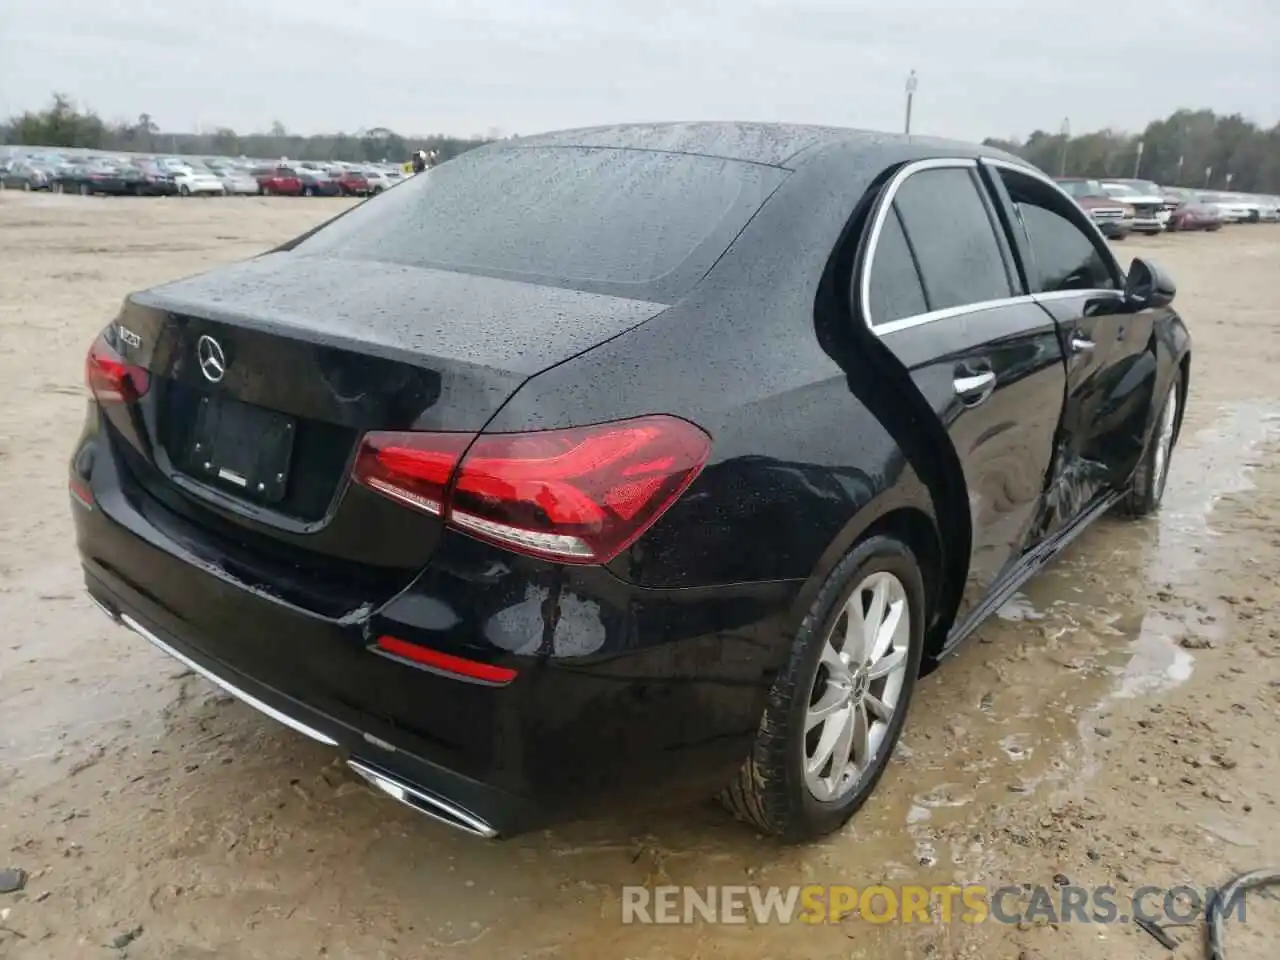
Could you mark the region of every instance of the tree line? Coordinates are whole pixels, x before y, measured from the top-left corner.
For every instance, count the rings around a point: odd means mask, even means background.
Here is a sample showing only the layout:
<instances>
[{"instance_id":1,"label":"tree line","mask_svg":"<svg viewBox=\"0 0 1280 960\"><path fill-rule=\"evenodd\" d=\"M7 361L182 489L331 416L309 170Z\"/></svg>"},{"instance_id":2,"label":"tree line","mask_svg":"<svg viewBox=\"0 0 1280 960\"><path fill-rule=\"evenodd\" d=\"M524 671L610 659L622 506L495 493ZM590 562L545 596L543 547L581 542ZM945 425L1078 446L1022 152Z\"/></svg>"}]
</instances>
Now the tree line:
<instances>
[{"instance_id":1,"label":"tree line","mask_svg":"<svg viewBox=\"0 0 1280 960\"><path fill-rule=\"evenodd\" d=\"M1164 119L1153 121L1139 134L1106 129L1076 136L1037 130L1024 140L989 138L983 142L1018 155L1051 174L1095 177L1139 177L1167 185L1280 194L1280 123L1265 130L1238 114L1218 115L1214 111L1181 109ZM55 93L48 108L16 115L0 125L0 143L85 148L133 152L364 162L403 161L416 149L436 150L438 163L488 141L484 137L460 138L442 135L408 136L380 127L355 132L304 136L292 133L278 120L268 132L241 134L226 126L200 133L163 132L150 114L143 113L134 121L105 122L93 110L82 110L65 94Z\"/></svg>"},{"instance_id":2,"label":"tree line","mask_svg":"<svg viewBox=\"0 0 1280 960\"><path fill-rule=\"evenodd\" d=\"M1053 175L1071 175L1098 178L1142 178L1168 186L1221 189L1252 193L1280 194L1280 123L1266 130L1237 114L1219 115L1211 110L1179 109L1165 119L1153 121L1139 134L1104 130L1077 136L1036 130L1025 141L988 138L984 143L1014 153Z\"/></svg>"},{"instance_id":3,"label":"tree line","mask_svg":"<svg viewBox=\"0 0 1280 960\"><path fill-rule=\"evenodd\" d=\"M243 156L261 159L287 157L292 160L368 162L403 162L416 150L436 151L437 163L489 141L482 137L461 138L439 134L405 136L380 126L350 134L340 133L305 136L289 132L282 122L276 121L268 132L242 134L227 126L200 133L163 132L151 114L141 113L136 120L106 122L93 110L80 110L69 96L56 92L46 109L25 112L0 123L0 144L31 145L173 155L200 155Z\"/></svg>"}]
</instances>

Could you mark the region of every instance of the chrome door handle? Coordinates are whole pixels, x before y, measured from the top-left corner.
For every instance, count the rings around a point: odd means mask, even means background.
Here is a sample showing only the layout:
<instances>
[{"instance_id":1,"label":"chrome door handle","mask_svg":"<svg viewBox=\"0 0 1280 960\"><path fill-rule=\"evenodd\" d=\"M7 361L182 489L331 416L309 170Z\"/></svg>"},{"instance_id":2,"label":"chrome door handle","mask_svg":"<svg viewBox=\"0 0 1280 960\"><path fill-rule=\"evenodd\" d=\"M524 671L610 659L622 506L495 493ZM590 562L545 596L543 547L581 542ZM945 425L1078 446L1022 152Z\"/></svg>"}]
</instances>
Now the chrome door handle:
<instances>
[{"instance_id":1,"label":"chrome door handle","mask_svg":"<svg viewBox=\"0 0 1280 960\"><path fill-rule=\"evenodd\" d=\"M986 399L993 391L996 380L996 374L992 371L985 371L976 374L956 377L953 382L954 389L957 396L967 403L977 403Z\"/></svg>"},{"instance_id":2,"label":"chrome door handle","mask_svg":"<svg viewBox=\"0 0 1280 960\"><path fill-rule=\"evenodd\" d=\"M1095 349L1096 345L1095 341L1080 337L1073 337L1070 342L1071 349L1075 353L1091 352Z\"/></svg>"}]
</instances>

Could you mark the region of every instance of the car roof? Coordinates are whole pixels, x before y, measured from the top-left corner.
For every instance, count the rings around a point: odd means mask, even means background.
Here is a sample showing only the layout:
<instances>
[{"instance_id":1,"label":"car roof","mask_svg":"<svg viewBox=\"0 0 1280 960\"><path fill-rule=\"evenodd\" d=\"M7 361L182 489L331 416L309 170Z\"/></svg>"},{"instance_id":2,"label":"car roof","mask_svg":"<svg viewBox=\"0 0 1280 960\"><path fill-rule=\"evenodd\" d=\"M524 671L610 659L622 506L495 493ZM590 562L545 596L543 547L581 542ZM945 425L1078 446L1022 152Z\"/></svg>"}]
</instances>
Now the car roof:
<instances>
[{"instance_id":1,"label":"car roof","mask_svg":"<svg viewBox=\"0 0 1280 960\"><path fill-rule=\"evenodd\" d=\"M498 146L590 147L645 150L699 155L767 165L795 167L816 157L827 148L862 148L868 152L885 151L910 145L925 155L989 156L1027 166L1024 160L998 149L947 139L830 126L751 122L696 122L626 124L572 129L501 141Z\"/></svg>"}]
</instances>

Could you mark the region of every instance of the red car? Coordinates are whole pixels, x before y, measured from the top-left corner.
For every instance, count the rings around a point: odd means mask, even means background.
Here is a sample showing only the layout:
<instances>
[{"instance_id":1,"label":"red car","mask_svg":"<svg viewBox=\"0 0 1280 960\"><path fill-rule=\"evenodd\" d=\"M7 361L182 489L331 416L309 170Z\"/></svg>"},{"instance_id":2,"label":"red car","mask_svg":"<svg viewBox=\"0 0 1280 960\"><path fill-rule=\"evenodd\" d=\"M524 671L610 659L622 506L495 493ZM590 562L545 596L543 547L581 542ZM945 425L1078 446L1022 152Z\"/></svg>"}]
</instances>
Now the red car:
<instances>
[{"instance_id":1,"label":"red car","mask_svg":"<svg viewBox=\"0 0 1280 960\"><path fill-rule=\"evenodd\" d=\"M1224 219L1221 213L1216 207L1196 201L1183 201L1172 212L1166 228L1170 231L1192 231L1197 230L1216 231L1222 227Z\"/></svg>"},{"instance_id":2,"label":"red car","mask_svg":"<svg viewBox=\"0 0 1280 960\"><path fill-rule=\"evenodd\" d=\"M332 173L332 178L339 186L343 194L349 196L367 196L370 190L369 182L363 174L346 170L339 170Z\"/></svg>"},{"instance_id":3,"label":"red car","mask_svg":"<svg viewBox=\"0 0 1280 960\"><path fill-rule=\"evenodd\" d=\"M258 182L260 195L277 195L300 196L303 191L303 184L301 179L293 168L286 166L260 168L254 171L254 175Z\"/></svg>"}]
</instances>

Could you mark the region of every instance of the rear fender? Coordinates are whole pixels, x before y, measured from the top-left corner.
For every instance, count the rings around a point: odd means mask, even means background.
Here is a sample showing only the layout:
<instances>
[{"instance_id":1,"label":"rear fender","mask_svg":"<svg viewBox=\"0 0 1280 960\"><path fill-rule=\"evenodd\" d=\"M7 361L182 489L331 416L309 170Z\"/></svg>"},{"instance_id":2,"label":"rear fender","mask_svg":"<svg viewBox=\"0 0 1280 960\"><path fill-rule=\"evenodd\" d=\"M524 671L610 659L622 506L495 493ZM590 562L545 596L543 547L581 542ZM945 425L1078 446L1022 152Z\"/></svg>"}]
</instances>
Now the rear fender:
<instances>
[{"instance_id":1,"label":"rear fender","mask_svg":"<svg viewBox=\"0 0 1280 960\"><path fill-rule=\"evenodd\" d=\"M922 567L931 566L937 568L941 546L930 490L909 470L897 484L881 491L856 513L822 553L811 577L805 582L794 601L791 618L792 622L798 624L804 619L830 573L857 543L875 533L888 533L909 541L918 538L900 535L898 519L909 515L931 530L932 546L908 542L914 552L927 554L919 557ZM936 575L937 569L925 572L927 593L933 598L935 584L928 583L930 571ZM931 604L931 610L936 613L936 604ZM935 556L927 556L931 549Z\"/></svg>"}]
</instances>

